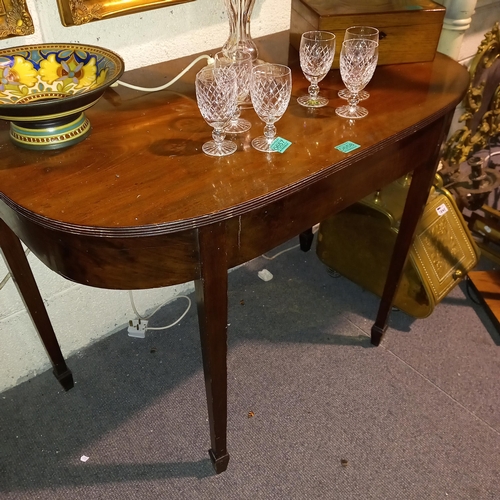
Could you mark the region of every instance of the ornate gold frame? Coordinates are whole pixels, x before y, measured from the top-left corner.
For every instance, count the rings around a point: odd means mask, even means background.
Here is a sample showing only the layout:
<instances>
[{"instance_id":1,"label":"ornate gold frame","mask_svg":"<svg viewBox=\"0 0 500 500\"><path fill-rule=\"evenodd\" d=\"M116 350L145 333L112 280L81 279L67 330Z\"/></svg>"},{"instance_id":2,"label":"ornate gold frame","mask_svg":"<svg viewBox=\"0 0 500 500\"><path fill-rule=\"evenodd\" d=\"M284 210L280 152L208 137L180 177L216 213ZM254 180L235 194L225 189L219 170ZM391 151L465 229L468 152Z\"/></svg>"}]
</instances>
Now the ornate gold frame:
<instances>
[{"instance_id":1,"label":"ornate gold frame","mask_svg":"<svg viewBox=\"0 0 500 500\"><path fill-rule=\"evenodd\" d=\"M476 152L487 147L489 139L500 132L500 85L494 87L486 86L488 74L492 71L499 72L500 58L500 27L497 21L491 31L487 32L477 51L469 69L471 80L468 91L464 99L463 104L465 111L459 119L459 122L465 122L465 126L455 132L448 140L445 146L442 157L452 165L460 164Z\"/></svg>"},{"instance_id":2,"label":"ornate gold frame","mask_svg":"<svg viewBox=\"0 0 500 500\"><path fill-rule=\"evenodd\" d=\"M169 6L182 3L185 3L196 0L57 0L62 23L66 26L80 25L110 17L115 17L156 8Z\"/></svg>"},{"instance_id":3,"label":"ornate gold frame","mask_svg":"<svg viewBox=\"0 0 500 500\"><path fill-rule=\"evenodd\" d=\"M27 8L25 0L0 0L0 39L16 36L21 36L33 34L35 30L32 19Z\"/></svg>"}]
</instances>

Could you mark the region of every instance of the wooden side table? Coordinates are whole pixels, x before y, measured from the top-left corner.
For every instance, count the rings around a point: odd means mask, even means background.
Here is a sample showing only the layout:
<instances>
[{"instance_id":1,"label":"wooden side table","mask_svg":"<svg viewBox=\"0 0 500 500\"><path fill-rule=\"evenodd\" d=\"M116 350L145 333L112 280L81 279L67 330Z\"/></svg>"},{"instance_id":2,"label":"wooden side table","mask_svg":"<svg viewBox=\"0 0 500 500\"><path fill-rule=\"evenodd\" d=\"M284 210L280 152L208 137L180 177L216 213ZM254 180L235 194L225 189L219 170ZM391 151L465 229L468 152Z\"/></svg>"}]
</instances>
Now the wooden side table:
<instances>
[{"instance_id":1,"label":"wooden side table","mask_svg":"<svg viewBox=\"0 0 500 500\"><path fill-rule=\"evenodd\" d=\"M110 89L87 114L94 128L88 139L66 150L38 152L19 149L8 140L8 124L1 124L2 162L0 173L0 246L53 364L54 372L66 390L74 385L19 241L20 238L50 269L71 280L91 286L115 289L134 289L166 286L195 280L211 439L210 455L217 473L226 469L229 458L226 443L227 405L227 270L252 259L303 232L303 249L311 245L306 232L316 223L408 173L414 173L382 299L372 333L372 342L377 346L386 328L391 305L414 232L435 174L441 144L455 109L468 85L468 71L448 57L438 54L433 62L378 67L369 88L368 117L354 122L337 117L333 109L341 103L336 93L343 86L338 71L332 71L322 82L321 91L330 97L330 105L312 112L298 105L295 98L307 92L308 84L297 63L297 53L289 48L288 31L259 39L261 59L289 64L293 71L293 91L289 108L279 123L279 134L294 144L283 154L263 154L251 148L250 139L261 133L263 126L253 110L245 110L243 115L253 123L249 134L235 137L239 150L229 157L210 158L200 151L212 132L199 113L194 94L194 69L166 91L144 94L124 88ZM128 72L122 79L141 86L157 86L169 80L190 62L192 57ZM350 140L360 147L346 154L334 147Z\"/></svg>"}]
</instances>

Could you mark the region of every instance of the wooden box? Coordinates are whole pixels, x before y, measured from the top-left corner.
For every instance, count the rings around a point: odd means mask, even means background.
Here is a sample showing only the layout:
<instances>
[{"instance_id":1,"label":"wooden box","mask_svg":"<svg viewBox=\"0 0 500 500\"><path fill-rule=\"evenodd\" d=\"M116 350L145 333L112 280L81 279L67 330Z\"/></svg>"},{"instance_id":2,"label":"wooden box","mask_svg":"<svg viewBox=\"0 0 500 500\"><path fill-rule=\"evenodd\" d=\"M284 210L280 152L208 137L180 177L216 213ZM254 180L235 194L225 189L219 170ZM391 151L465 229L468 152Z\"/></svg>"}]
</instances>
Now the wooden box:
<instances>
[{"instance_id":1,"label":"wooden box","mask_svg":"<svg viewBox=\"0 0 500 500\"><path fill-rule=\"evenodd\" d=\"M323 30L333 32L336 36L336 52L333 67L338 69L340 51L344 36L345 29L351 26L373 26L380 30L379 53L378 65L389 64L430 61L434 58L442 27L446 7L429 0L357 0L350 1L336 0L292 0L292 6L290 36L291 43L298 51L302 32L313 30Z\"/></svg>"}]
</instances>

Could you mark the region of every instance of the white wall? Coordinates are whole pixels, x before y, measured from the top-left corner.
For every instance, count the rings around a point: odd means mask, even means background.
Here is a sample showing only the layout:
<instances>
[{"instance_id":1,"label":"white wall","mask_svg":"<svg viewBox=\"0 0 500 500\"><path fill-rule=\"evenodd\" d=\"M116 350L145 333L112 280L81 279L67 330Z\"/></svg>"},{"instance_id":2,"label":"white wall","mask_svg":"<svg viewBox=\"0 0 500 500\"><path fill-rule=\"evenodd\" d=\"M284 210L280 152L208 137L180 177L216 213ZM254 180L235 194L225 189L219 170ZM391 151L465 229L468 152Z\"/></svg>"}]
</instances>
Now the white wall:
<instances>
[{"instance_id":1,"label":"white wall","mask_svg":"<svg viewBox=\"0 0 500 500\"><path fill-rule=\"evenodd\" d=\"M219 47L226 41L228 34L228 22L223 0L202 0L99 21L79 26L65 27L61 24L56 0L26 0L35 25L35 35L0 40L0 48L35 43L58 42L88 43L106 47L119 53L125 61L127 70ZM49 270L33 255L29 255L29 260L63 351L66 357L103 337L123 328L134 315L127 292L97 289L71 283ZM0 392L50 368L50 364L14 285L11 279L0 292ZM291 9L290 0L256 0L251 20L251 33L254 38L274 32L288 29ZM193 289L193 283L180 286L134 292L139 312L150 310L179 293ZM2 260L0 264L0 281L7 272Z\"/></svg>"}]
</instances>

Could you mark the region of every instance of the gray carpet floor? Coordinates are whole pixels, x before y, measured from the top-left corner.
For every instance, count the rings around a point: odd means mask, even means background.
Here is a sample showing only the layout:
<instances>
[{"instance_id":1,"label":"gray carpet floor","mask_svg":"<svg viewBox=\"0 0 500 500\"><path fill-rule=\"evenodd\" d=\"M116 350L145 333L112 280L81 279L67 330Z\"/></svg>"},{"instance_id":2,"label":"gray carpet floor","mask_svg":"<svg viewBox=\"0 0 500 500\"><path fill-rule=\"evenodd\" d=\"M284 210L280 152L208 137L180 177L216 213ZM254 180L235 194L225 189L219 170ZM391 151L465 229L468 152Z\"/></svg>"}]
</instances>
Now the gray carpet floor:
<instances>
[{"instance_id":1,"label":"gray carpet floor","mask_svg":"<svg viewBox=\"0 0 500 500\"><path fill-rule=\"evenodd\" d=\"M483 309L469 298L464 283L453 290L428 319L416 320L400 312L394 312L381 347L371 347L369 336L379 299L342 277L333 277L314 254L294 249L270 261L261 257L229 273L229 320L228 391L229 403L228 446L231 457L227 472L215 476L208 458L209 435L196 312L195 306L179 324L169 330L148 332L145 340L129 338L125 330L112 335L67 360L77 384L65 394L49 371L0 395L0 499L8 499L320 499L500 499L500 338ZM166 325L181 315L187 303L181 298L156 313L149 325ZM275 276L264 283L256 273L265 267ZM278 250L297 243L292 240Z\"/></svg>"}]
</instances>

